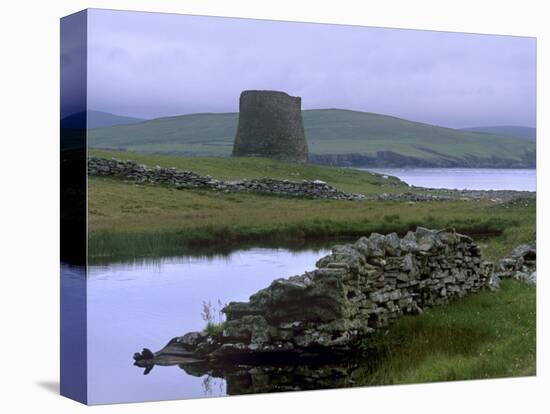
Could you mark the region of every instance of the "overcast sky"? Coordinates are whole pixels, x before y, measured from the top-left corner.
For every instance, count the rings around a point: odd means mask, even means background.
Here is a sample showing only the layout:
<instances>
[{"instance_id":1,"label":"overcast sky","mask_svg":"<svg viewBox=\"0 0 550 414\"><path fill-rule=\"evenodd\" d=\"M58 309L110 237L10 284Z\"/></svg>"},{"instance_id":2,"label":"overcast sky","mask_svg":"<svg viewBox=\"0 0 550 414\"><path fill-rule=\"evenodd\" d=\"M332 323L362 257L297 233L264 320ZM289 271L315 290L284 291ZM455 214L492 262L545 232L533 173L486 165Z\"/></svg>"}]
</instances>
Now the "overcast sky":
<instances>
[{"instance_id":1,"label":"overcast sky","mask_svg":"<svg viewBox=\"0 0 550 414\"><path fill-rule=\"evenodd\" d=\"M240 91L248 89L266 89L281 90L295 96L302 96L302 109L339 108L388 114L412 120L453 127L466 127L486 125L512 125L535 126L536 106L536 43L535 38L375 28L351 26L297 23L101 10L90 10L88 17L88 108L117 114L147 118L203 112L237 112Z\"/></svg>"}]
</instances>

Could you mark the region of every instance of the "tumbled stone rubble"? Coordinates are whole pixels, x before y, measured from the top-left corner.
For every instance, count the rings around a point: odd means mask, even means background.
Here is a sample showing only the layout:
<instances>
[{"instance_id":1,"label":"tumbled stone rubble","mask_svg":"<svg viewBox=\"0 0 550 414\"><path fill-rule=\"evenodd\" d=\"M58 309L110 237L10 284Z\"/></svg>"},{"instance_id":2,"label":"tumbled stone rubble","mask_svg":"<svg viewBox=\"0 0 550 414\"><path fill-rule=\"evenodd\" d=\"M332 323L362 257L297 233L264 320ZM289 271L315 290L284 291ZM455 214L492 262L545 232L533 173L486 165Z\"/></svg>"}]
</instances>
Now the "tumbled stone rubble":
<instances>
[{"instance_id":1,"label":"tumbled stone rubble","mask_svg":"<svg viewBox=\"0 0 550 414\"><path fill-rule=\"evenodd\" d=\"M419 193L405 192L403 193L382 193L376 196L377 199L381 201L397 201L418 202L441 201L445 201L452 200L456 198L449 195L442 195L426 193Z\"/></svg>"},{"instance_id":2,"label":"tumbled stone rubble","mask_svg":"<svg viewBox=\"0 0 550 414\"><path fill-rule=\"evenodd\" d=\"M495 266L495 278L513 278L533 286L536 286L536 242L533 241L529 243L520 245L513 249L510 257L499 260Z\"/></svg>"},{"instance_id":3,"label":"tumbled stone rubble","mask_svg":"<svg viewBox=\"0 0 550 414\"><path fill-rule=\"evenodd\" d=\"M487 288L496 288L493 278L493 263L482 260L480 249L470 237L451 231L437 231L418 227L415 232L408 232L402 239L395 233L384 235L374 233L351 244L337 245L332 249L332 253L316 262L316 269L297 276L273 281L270 286L252 295L248 302L231 302L223 310L226 316L223 332L216 335L209 335L203 332L192 332L175 338L162 350L153 355L135 354L136 365L144 367L160 363L166 364L199 360L237 360L272 354L306 355L348 353L353 350L370 334L386 326L403 314L417 314L427 307L446 304L452 299Z\"/></svg>"},{"instance_id":4,"label":"tumbled stone rubble","mask_svg":"<svg viewBox=\"0 0 550 414\"><path fill-rule=\"evenodd\" d=\"M168 185L183 189L188 188L207 189L230 192L241 191L248 191L280 195L323 199L344 200L366 200L365 196L361 194L351 194L340 191L324 182L319 180L310 181L292 182L286 180L264 179L250 179L230 181L223 181L215 179L210 176L204 176L188 171L181 171L174 168L164 168L160 167L150 168L144 165L140 165L131 160L123 161L115 159L107 159L92 156L88 158L88 175L95 176L110 176L119 177L138 182Z\"/></svg>"}]
</instances>

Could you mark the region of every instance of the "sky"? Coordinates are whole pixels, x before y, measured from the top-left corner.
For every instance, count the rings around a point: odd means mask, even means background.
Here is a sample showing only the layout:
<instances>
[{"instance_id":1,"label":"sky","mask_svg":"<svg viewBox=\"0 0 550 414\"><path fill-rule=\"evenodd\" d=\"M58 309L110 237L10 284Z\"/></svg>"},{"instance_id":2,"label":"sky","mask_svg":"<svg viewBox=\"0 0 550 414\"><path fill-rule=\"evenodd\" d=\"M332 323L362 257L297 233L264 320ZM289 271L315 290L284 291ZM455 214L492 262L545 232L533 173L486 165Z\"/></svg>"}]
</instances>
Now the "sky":
<instances>
[{"instance_id":1,"label":"sky","mask_svg":"<svg viewBox=\"0 0 550 414\"><path fill-rule=\"evenodd\" d=\"M123 115L147 118L205 112L237 112L240 92L247 89L282 90L293 96L302 96L302 109L338 108L386 114L421 122L457 128L490 125L518 125L535 127L536 120L536 38L318 24L102 10L92 9L88 13L88 108Z\"/></svg>"}]
</instances>

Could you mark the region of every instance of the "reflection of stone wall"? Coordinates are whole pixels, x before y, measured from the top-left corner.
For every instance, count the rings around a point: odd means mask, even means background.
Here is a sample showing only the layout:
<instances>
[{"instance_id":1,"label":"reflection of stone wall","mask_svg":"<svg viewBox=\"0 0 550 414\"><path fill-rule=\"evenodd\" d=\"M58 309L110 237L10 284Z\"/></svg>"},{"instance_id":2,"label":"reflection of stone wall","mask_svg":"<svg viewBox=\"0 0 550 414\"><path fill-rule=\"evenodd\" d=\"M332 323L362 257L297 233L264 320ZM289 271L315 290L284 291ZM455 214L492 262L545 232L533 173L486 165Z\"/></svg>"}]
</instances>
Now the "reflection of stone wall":
<instances>
[{"instance_id":1,"label":"reflection of stone wall","mask_svg":"<svg viewBox=\"0 0 550 414\"><path fill-rule=\"evenodd\" d=\"M188 363L179 365L188 375L199 377L208 376L212 378L223 378L226 382L226 391L228 395L237 395L272 392L279 392L350 387L370 385L368 376L379 363L380 359L379 355L366 355L362 359L349 355L344 359L340 358L333 361L323 361L319 363L311 363L315 361L305 361L301 358L283 363L255 365L237 364Z\"/></svg>"},{"instance_id":2,"label":"reflection of stone wall","mask_svg":"<svg viewBox=\"0 0 550 414\"><path fill-rule=\"evenodd\" d=\"M300 97L293 97L283 92L271 91L243 91L240 97L239 114L239 122L233 150L233 156L257 156L297 162L308 162L308 149L303 126Z\"/></svg>"}]
</instances>

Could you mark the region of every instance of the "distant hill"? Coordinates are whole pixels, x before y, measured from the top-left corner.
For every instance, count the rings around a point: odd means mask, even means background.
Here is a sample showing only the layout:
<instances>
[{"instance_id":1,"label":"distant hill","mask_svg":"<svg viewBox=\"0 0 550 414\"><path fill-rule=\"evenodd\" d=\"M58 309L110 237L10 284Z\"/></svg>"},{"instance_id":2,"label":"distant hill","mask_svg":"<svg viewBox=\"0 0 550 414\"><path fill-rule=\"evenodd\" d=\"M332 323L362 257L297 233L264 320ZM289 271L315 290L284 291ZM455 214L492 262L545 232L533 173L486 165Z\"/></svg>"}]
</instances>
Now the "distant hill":
<instances>
[{"instance_id":1,"label":"distant hill","mask_svg":"<svg viewBox=\"0 0 550 414\"><path fill-rule=\"evenodd\" d=\"M100 111L88 110L87 112L88 116L87 123L88 129L97 128L110 127L116 125L124 125L136 123L144 121L144 119L134 118L135 117L122 116ZM62 128L71 129L78 129L85 123L85 112L83 111L66 117L61 120L61 124Z\"/></svg>"},{"instance_id":2,"label":"distant hill","mask_svg":"<svg viewBox=\"0 0 550 414\"><path fill-rule=\"evenodd\" d=\"M387 167L422 166L426 167L447 166L478 167L534 167L534 143L514 137L458 130L410 121L386 115L338 109L303 110L304 126L310 154L310 160L315 163L345 165L367 165ZM112 149L165 154L230 156L238 122L238 113L204 113L160 118L133 124L93 129L88 133L89 145L96 148Z\"/></svg>"},{"instance_id":3,"label":"distant hill","mask_svg":"<svg viewBox=\"0 0 550 414\"><path fill-rule=\"evenodd\" d=\"M508 126L504 125L502 126L485 126L469 128L464 128L461 130L466 131L477 132L494 134L510 136L524 139L535 140L536 136L536 128L520 126Z\"/></svg>"}]
</instances>

